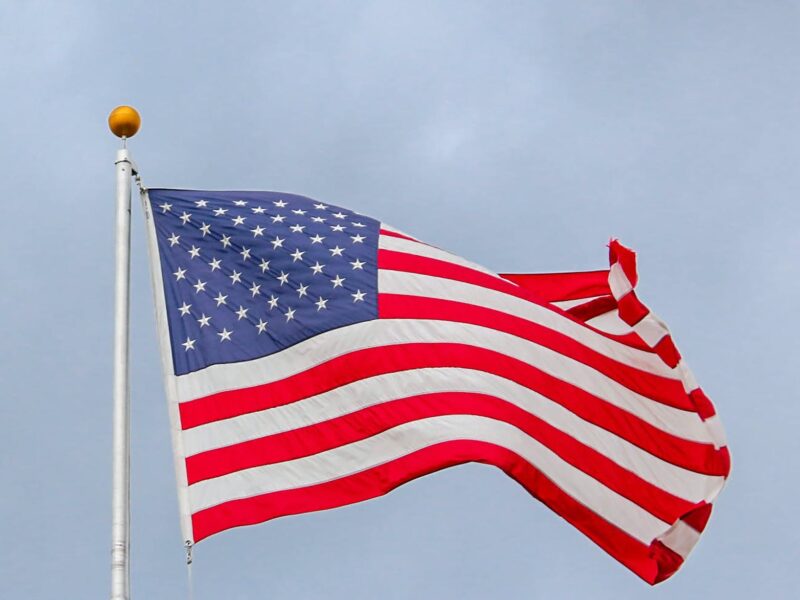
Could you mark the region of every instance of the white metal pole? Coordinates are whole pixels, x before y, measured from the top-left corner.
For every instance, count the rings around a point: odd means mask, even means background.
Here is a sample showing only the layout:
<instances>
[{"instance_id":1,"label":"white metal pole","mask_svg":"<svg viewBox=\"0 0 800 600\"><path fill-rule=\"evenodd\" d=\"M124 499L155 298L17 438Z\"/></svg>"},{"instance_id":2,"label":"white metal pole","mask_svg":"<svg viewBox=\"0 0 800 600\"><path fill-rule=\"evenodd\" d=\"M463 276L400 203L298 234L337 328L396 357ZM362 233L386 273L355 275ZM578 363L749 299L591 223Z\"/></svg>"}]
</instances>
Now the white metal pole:
<instances>
[{"instance_id":1,"label":"white metal pole","mask_svg":"<svg viewBox=\"0 0 800 600\"><path fill-rule=\"evenodd\" d=\"M130 565L129 560L130 538L130 405L128 368L129 362L129 302L131 179L134 169L127 150L123 148L117 151L116 170L116 209L115 314L113 404L113 447L111 581L111 600L130 600Z\"/></svg>"}]
</instances>

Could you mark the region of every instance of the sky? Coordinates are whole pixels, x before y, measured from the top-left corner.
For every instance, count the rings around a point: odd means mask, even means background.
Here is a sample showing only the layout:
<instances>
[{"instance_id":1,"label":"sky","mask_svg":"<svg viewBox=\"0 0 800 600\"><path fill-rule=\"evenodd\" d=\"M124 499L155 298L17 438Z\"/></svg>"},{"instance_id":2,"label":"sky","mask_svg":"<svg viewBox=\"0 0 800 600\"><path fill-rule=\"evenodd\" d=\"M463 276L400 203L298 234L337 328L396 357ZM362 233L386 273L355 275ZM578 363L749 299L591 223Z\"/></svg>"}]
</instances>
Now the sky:
<instances>
[{"instance_id":1,"label":"sky","mask_svg":"<svg viewBox=\"0 0 800 600\"><path fill-rule=\"evenodd\" d=\"M530 272L604 268L612 235L640 252L640 296L664 319L725 424L733 459L733 473L699 545L677 576L651 589L496 469L469 464L424 477L374 501L225 532L196 546L193 578L196 599L609 598L792 598L796 593L795 569L800 557L796 511L800 413L797 328L800 168L800 6L795 2L139 2L9 2L0 3L0 173L5 186L0 235L2 361L0 365L0 598L102 598L109 590L115 152L120 142L107 130L106 115L119 103L137 106L144 124L129 146L147 186L205 189L262 189L294 192L363 212L499 272ZM134 598L183 598L187 587L141 208L133 204L131 305L132 455L132 586Z\"/></svg>"}]
</instances>

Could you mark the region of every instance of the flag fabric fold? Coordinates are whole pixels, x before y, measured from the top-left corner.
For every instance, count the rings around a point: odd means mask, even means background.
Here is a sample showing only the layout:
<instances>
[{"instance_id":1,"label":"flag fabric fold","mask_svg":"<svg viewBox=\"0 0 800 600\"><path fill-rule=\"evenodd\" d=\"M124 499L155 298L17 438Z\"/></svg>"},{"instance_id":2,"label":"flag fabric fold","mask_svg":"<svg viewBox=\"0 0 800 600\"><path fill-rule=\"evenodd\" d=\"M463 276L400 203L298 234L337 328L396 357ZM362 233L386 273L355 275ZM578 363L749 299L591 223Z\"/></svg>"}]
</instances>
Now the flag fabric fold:
<instances>
[{"instance_id":1,"label":"flag fabric fold","mask_svg":"<svg viewBox=\"0 0 800 600\"><path fill-rule=\"evenodd\" d=\"M352 211L291 194L268 192L219 192L153 189L145 199L157 313L173 439L183 533L191 544L224 530L287 515L332 508L379 496L414 478L457 464L478 462L496 466L644 580L653 585L675 573L697 542L731 467L719 416L681 357L667 328L638 298L635 254L615 240L610 243L610 269L580 273L500 275Z\"/></svg>"}]
</instances>

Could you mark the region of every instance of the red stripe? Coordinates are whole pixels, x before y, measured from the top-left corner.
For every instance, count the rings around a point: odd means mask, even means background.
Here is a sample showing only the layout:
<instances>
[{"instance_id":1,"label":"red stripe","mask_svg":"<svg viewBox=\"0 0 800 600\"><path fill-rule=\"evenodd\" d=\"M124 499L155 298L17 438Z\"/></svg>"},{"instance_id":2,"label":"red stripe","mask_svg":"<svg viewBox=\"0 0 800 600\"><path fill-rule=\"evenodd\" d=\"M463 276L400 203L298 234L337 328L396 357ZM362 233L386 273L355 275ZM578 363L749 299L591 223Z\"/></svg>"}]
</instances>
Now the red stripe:
<instances>
[{"instance_id":1,"label":"red stripe","mask_svg":"<svg viewBox=\"0 0 800 600\"><path fill-rule=\"evenodd\" d=\"M281 491L227 502L192 514L192 522L195 542L229 528L263 522L278 517L334 508L384 495L404 483L437 470L469 462L478 462L497 466L522 485L534 496L586 535L607 552L651 585L668 577L677 569L675 554L665 548L657 548L656 543L646 546L569 496L529 463L511 451L485 442L455 441L435 445L404 456L398 459L349 476L309 487Z\"/></svg>"},{"instance_id":2,"label":"red stripe","mask_svg":"<svg viewBox=\"0 0 800 600\"><path fill-rule=\"evenodd\" d=\"M470 268L436 259L383 249L378 250L378 263L379 269L414 273L454 280L490 289L523 299L538 305L543 306L595 332L599 335L647 352L654 351L635 335L620 336L599 330L573 317L553 304L547 303L528 290L513 284L505 280Z\"/></svg>"},{"instance_id":3,"label":"red stripe","mask_svg":"<svg viewBox=\"0 0 800 600\"><path fill-rule=\"evenodd\" d=\"M244 469L305 457L359 441L403 424L423 419L447 415L477 415L509 423L543 444L567 462L643 508L661 520L670 523L694 508L695 504L672 494L648 482L597 451L522 409L497 397L476 393L450 392L421 395L400 399L370 407L320 423L197 454L186 459L188 484L210 479Z\"/></svg>"},{"instance_id":4,"label":"red stripe","mask_svg":"<svg viewBox=\"0 0 800 600\"><path fill-rule=\"evenodd\" d=\"M654 562L658 565L658 569L656 573L653 581L648 581L649 583L654 584L662 582L671 576L680 568L684 561L681 556L666 546L659 540L652 542L649 549L650 555Z\"/></svg>"},{"instance_id":5,"label":"red stripe","mask_svg":"<svg viewBox=\"0 0 800 600\"><path fill-rule=\"evenodd\" d=\"M379 304L379 319L430 319L472 324L507 333L540 345L578 361L615 380L632 391L658 402L683 410L694 412L697 408L685 391L681 381L652 374L619 362L582 344L571 337L525 319L497 310L460 302L431 298L390 294L381 294Z\"/></svg>"},{"instance_id":6,"label":"red stripe","mask_svg":"<svg viewBox=\"0 0 800 600\"><path fill-rule=\"evenodd\" d=\"M629 325L633 326L642 320L650 311L638 298L634 290L631 291L618 300L620 318Z\"/></svg>"},{"instance_id":7,"label":"red stripe","mask_svg":"<svg viewBox=\"0 0 800 600\"><path fill-rule=\"evenodd\" d=\"M582 322L584 322L617 309L617 301L610 295L596 298L586 303L567 308L566 312Z\"/></svg>"},{"instance_id":8,"label":"red stripe","mask_svg":"<svg viewBox=\"0 0 800 600\"><path fill-rule=\"evenodd\" d=\"M548 302L555 302L569 300L574 300L610 294L610 288L608 282L609 270L570 273L526 274L500 274L501 277L531 291L539 297Z\"/></svg>"},{"instance_id":9,"label":"red stripe","mask_svg":"<svg viewBox=\"0 0 800 600\"><path fill-rule=\"evenodd\" d=\"M697 531L702 532L706 527L712 511L712 504L703 503L702 504L682 517L682 520Z\"/></svg>"},{"instance_id":10,"label":"red stripe","mask_svg":"<svg viewBox=\"0 0 800 600\"><path fill-rule=\"evenodd\" d=\"M419 241L413 238L398 232L388 230L381 228L380 231L380 235L394 237L416 242L422 244L424 243Z\"/></svg>"},{"instance_id":11,"label":"red stripe","mask_svg":"<svg viewBox=\"0 0 800 600\"><path fill-rule=\"evenodd\" d=\"M658 355L669 367L673 368L677 366L680 361L681 356L674 343L670 334L668 332L654 347L654 349Z\"/></svg>"},{"instance_id":12,"label":"red stripe","mask_svg":"<svg viewBox=\"0 0 800 600\"><path fill-rule=\"evenodd\" d=\"M619 264L632 287L636 287L638 280L638 275L636 263L636 253L632 250L624 246L617 240L611 240L609 244L609 264L619 263Z\"/></svg>"},{"instance_id":13,"label":"red stripe","mask_svg":"<svg viewBox=\"0 0 800 600\"><path fill-rule=\"evenodd\" d=\"M724 476L728 471L727 452L717 451L711 445L688 441L664 432L633 415L575 386L548 375L531 365L496 352L461 344L402 344L361 350L338 357L300 373L278 381L260 386L227 391L180 404L181 428L187 429L219 420L287 404L360 380L382 374L429 367L459 367L492 373L515 382L557 402L578 416L619 436L650 453L678 466L702 473Z\"/></svg>"},{"instance_id":14,"label":"red stripe","mask_svg":"<svg viewBox=\"0 0 800 600\"><path fill-rule=\"evenodd\" d=\"M697 388L690 393L690 397L694 403L697 411L701 418L705 420L715 415L715 409L711 401L701 389Z\"/></svg>"},{"instance_id":15,"label":"red stripe","mask_svg":"<svg viewBox=\"0 0 800 600\"><path fill-rule=\"evenodd\" d=\"M525 289L511 283L505 280L471 268L437 259L384 249L378 249L378 264L380 269L400 271L429 275L465 282L526 299L538 305L546 306L546 302Z\"/></svg>"}]
</instances>

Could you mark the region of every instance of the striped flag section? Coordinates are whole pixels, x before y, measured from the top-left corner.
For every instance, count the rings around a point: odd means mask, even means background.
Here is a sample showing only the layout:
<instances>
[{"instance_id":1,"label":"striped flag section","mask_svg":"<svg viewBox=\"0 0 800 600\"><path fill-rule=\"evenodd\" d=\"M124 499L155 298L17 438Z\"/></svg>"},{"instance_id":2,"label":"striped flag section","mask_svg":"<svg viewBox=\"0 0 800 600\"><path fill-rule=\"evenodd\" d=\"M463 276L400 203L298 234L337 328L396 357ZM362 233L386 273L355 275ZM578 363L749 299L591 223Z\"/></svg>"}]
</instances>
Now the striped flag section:
<instances>
[{"instance_id":1,"label":"striped flag section","mask_svg":"<svg viewBox=\"0 0 800 600\"><path fill-rule=\"evenodd\" d=\"M636 254L612 240L609 270L541 275L499 275L380 223L376 251L377 317L315 334L276 352L248 360L214 364L177 376L172 358L184 350L171 342L164 288L175 278L164 272L155 218L150 218L150 243L184 537L191 544L229 528L263 522L277 517L332 508L377 497L414 478L457 464L479 462L496 466L644 580L653 585L674 574L697 542L731 467L723 431L712 404L698 386L664 324L637 298Z\"/></svg>"}]
</instances>

